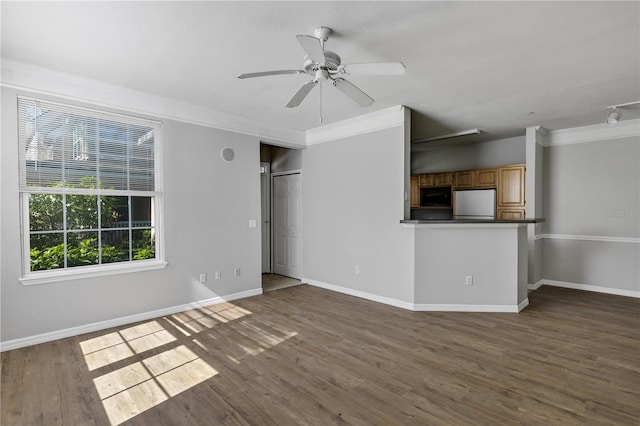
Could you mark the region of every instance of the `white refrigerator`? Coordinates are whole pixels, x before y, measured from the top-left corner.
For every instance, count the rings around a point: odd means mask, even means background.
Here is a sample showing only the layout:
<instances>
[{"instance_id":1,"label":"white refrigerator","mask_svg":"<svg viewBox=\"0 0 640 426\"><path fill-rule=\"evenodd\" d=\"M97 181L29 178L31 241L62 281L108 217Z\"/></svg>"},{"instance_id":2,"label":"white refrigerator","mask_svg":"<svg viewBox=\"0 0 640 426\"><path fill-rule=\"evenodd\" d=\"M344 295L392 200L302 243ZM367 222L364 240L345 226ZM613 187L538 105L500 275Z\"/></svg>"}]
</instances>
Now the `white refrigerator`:
<instances>
[{"instance_id":1,"label":"white refrigerator","mask_svg":"<svg viewBox=\"0 0 640 426\"><path fill-rule=\"evenodd\" d=\"M485 190L468 190L454 191L453 204L454 202L453 211L454 217L460 219L495 219L496 215L496 189L487 189Z\"/></svg>"}]
</instances>

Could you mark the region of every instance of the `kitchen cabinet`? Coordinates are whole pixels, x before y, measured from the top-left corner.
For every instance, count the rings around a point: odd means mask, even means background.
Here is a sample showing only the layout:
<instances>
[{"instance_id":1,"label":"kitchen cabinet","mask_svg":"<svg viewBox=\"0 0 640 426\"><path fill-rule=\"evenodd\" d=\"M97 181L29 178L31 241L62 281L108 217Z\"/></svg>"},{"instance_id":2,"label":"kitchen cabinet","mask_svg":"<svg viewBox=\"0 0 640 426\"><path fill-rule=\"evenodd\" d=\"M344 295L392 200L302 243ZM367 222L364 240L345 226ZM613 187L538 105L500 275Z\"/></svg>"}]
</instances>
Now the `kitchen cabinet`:
<instances>
[{"instance_id":1,"label":"kitchen cabinet","mask_svg":"<svg viewBox=\"0 0 640 426\"><path fill-rule=\"evenodd\" d=\"M435 175L433 174L427 174L423 175L419 175L419 187L430 187L434 186L435 179Z\"/></svg>"},{"instance_id":2,"label":"kitchen cabinet","mask_svg":"<svg viewBox=\"0 0 640 426\"><path fill-rule=\"evenodd\" d=\"M417 176L411 176L410 195L410 206L411 208L415 208L419 207L419 201L420 197L419 190L419 177Z\"/></svg>"},{"instance_id":3,"label":"kitchen cabinet","mask_svg":"<svg viewBox=\"0 0 640 426\"><path fill-rule=\"evenodd\" d=\"M519 219L525 217L525 177L526 169L524 164L519 164L515 165L503 166L497 168L497 215L498 219Z\"/></svg>"},{"instance_id":4,"label":"kitchen cabinet","mask_svg":"<svg viewBox=\"0 0 640 426\"><path fill-rule=\"evenodd\" d=\"M452 184L453 179L452 177L452 173L439 173L434 175L434 186L439 187L447 186L451 186Z\"/></svg>"},{"instance_id":5,"label":"kitchen cabinet","mask_svg":"<svg viewBox=\"0 0 640 426\"><path fill-rule=\"evenodd\" d=\"M497 184L497 171L494 167L490 169L481 169L461 171L454 173L454 186L455 190L462 189L496 188Z\"/></svg>"},{"instance_id":6,"label":"kitchen cabinet","mask_svg":"<svg viewBox=\"0 0 640 426\"><path fill-rule=\"evenodd\" d=\"M435 173L431 174L419 175L419 187L440 187L451 186L453 181L452 173Z\"/></svg>"},{"instance_id":7,"label":"kitchen cabinet","mask_svg":"<svg viewBox=\"0 0 640 426\"><path fill-rule=\"evenodd\" d=\"M482 169L474 170L474 186L477 188L497 188L497 168L491 168L489 169Z\"/></svg>"},{"instance_id":8,"label":"kitchen cabinet","mask_svg":"<svg viewBox=\"0 0 640 426\"><path fill-rule=\"evenodd\" d=\"M469 189L473 188L473 180L474 171L472 170L465 171L455 172L454 177L454 185L455 189Z\"/></svg>"},{"instance_id":9,"label":"kitchen cabinet","mask_svg":"<svg viewBox=\"0 0 640 426\"><path fill-rule=\"evenodd\" d=\"M506 220L525 219L525 208L518 209L498 208L497 213L497 220Z\"/></svg>"}]
</instances>

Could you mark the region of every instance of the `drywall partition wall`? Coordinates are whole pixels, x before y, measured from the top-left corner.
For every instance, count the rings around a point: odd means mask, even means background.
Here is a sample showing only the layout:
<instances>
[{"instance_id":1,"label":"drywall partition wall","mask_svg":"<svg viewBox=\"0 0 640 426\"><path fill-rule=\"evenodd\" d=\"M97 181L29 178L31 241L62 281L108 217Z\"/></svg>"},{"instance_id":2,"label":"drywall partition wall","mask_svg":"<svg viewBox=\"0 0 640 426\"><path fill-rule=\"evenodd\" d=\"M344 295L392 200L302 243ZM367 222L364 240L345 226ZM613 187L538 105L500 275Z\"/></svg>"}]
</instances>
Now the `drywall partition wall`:
<instances>
[{"instance_id":1,"label":"drywall partition wall","mask_svg":"<svg viewBox=\"0 0 640 426\"><path fill-rule=\"evenodd\" d=\"M554 138L554 131L549 134L549 146L544 148L544 215L548 220L543 226L543 283L635 296L640 297L640 273L638 261L640 257L640 143L638 120L617 128L604 125L572 130L571 135L562 134ZM629 127L634 135L623 135L624 126ZM570 141L562 145L563 140Z\"/></svg>"},{"instance_id":2,"label":"drywall partition wall","mask_svg":"<svg viewBox=\"0 0 640 426\"><path fill-rule=\"evenodd\" d=\"M418 224L409 226L415 231L415 310L472 311L497 312L518 312L528 304L527 295L527 224Z\"/></svg>"},{"instance_id":3,"label":"drywall partition wall","mask_svg":"<svg viewBox=\"0 0 640 426\"><path fill-rule=\"evenodd\" d=\"M525 163L526 153L525 136L470 144L456 144L454 140L420 144L414 144L411 154L411 174L435 173L480 168L489 168L509 164L516 164Z\"/></svg>"},{"instance_id":4,"label":"drywall partition wall","mask_svg":"<svg viewBox=\"0 0 640 426\"><path fill-rule=\"evenodd\" d=\"M199 301L216 300L220 297L235 297L260 293L260 228L248 228L249 219L260 221L259 142L255 137L164 119L162 126L165 249L168 265L166 269L26 286L20 283L20 227L18 199L18 173L16 89L2 88L1 229L2 259L1 282L1 335L3 344L19 341L21 345L99 328L103 325L112 325L121 318L144 319L146 313L161 312ZM229 163L222 160L220 152L224 146L235 150L235 159ZM203 284L198 281L200 273L207 273L207 282ZM216 269L222 272L222 280L213 280ZM239 267L242 273L236 278L232 272ZM46 97L66 104L70 101ZM27 95L44 98L40 95L21 92Z\"/></svg>"},{"instance_id":5,"label":"drywall partition wall","mask_svg":"<svg viewBox=\"0 0 640 426\"><path fill-rule=\"evenodd\" d=\"M302 152L303 173L303 281L335 290L411 309L413 300L413 232L399 223L404 214L405 170L405 130L403 124L392 127L314 144Z\"/></svg>"},{"instance_id":6,"label":"drywall partition wall","mask_svg":"<svg viewBox=\"0 0 640 426\"><path fill-rule=\"evenodd\" d=\"M543 200L543 194L544 144L547 131L541 127L530 127L526 129L526 192L525 196L526 202L526 217L531 218L539 218L544 217ZM543 233L543 223L533 224L528 226L528 282L531 287L535 289L537 283L542 279L542 240L537 237Z\"/></svg>"}]
</instances>

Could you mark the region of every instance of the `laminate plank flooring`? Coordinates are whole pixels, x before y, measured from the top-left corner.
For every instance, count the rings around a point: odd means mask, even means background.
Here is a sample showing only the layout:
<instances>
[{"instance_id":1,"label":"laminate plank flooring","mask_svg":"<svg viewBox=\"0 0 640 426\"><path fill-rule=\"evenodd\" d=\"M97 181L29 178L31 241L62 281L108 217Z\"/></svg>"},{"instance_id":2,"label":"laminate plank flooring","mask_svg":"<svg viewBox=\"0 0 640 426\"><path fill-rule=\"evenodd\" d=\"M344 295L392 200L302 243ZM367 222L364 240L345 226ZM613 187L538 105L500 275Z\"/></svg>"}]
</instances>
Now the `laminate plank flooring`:
<instances>
[{"instance_id":1,"label":"laminate plank flooring","mask_svg":"<svg viewBox=\"0 0 640 426\"><path fill-rule=\"evenodd\" d=\"M412 312L305 285L300 285L229 303L207 306L182 313L2 353L1 425L54 425L422 425L493 425L516 424L539 425L639 425L640 417L640 300L545 286L530 294L530 305L519 314Z\"/></svg>"},{"instance_id":2,"label":"laminate plank flooring","mask_svg":"<svg viewBox=\"0 0 640 426\"><path fill-rule=\"evenodd\" d=\"M268 292L294 286L301 284L301 280L276 274L262 274L262 284L263 292Z\"/></svg>"}]
</instances>

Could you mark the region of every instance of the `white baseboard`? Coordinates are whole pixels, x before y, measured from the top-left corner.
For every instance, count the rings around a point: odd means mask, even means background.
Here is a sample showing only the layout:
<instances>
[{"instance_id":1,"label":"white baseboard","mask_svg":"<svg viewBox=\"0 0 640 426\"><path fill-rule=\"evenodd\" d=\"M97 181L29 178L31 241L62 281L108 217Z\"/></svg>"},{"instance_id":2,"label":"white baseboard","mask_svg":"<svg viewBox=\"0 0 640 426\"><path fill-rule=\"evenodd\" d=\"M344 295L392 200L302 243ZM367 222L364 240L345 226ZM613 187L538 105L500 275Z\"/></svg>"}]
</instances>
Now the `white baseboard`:
<instances>
[{"instance_id":1,"label":"white baseboard","mask_svg":"<svg viewBox=\"0 0 640 426\"><path fill-rule=\"evenodd\" d=\"M528 284L528 289L531 290L536 290L540 288L543 284L543 281L545 280L540 280L533 284Z\"/></svg>"},{"instance_id":2,"label":"white baseboard","mask_svg":"<svg viewBox=\"0 0 640 426\"><path fill-rule=\"evenodd\" d=\"M542 279L536 285L541 282L541 284L537 286L546 285L567 288L588 291L617 295L629 297L640 298L640 291L627 290L614 288L590 285L575 283L561 281Z\"/></svg>"},{"instance_id":3,"label":"white baseboard","mask_svg":"<svg viewBox=\"0 0 640 426\"><path fill-rule=\"evenodd\" d=\"M519 303L517 308L519 313L521 311L529 305L529 300L530 299L526 298L520 303Z\"/></svg>"},{"instance_id":4,"label":"white baseboard","mask_svg":"<svg viewBox=\"0 0 640 426\"><path fill-rule=\"evenodd\" d=\"M190 303L132 315L88 324L22 338L0 342L0 352L11 350L65 338L87 333L147 320L190 310L209 305L217 304L230 301L262 294L262 288L242 292L195 301Z\"/></svg>"},{"instance_id":5,"label":"white baseboard","mask_svg":"<svg viewBox=\"0 0 640 426\"><path fill-rule=\"evenodd\" d=\"M528 299L526 299L518 305L482 305L460 304L415 304L413 311L436 312L472 312L495 313L517 313L526 307L529 303Z\"/></svg>"},{"instance_id":6,"label":"white baseboard","mask_svg":"<svg viewBox=\"0 0 640 426\"><path fill-rule=\"evenodd\" d=\"M413 304L409 302L377 295L349 288L326 283L319 281L306 278L302 278L302 282L314 286L349 295L397 307L409 310L413 310Z\"/></svg>"},{"instance_id":7,"label":"white baseboard","mask_svg":"<svg viewBox=\"0 0 640 426\"><path fill-rule=\"evenodd\" d=\"M526 307L529 303L527 299L518 305L480 305L458 304L417 304L377 295L357 290L306 278L302 278L302 282L306 283L310 285L341 293L377 302L412 311L451 312L502 312L517 313Z\"/></svg>"}]
</instances>

